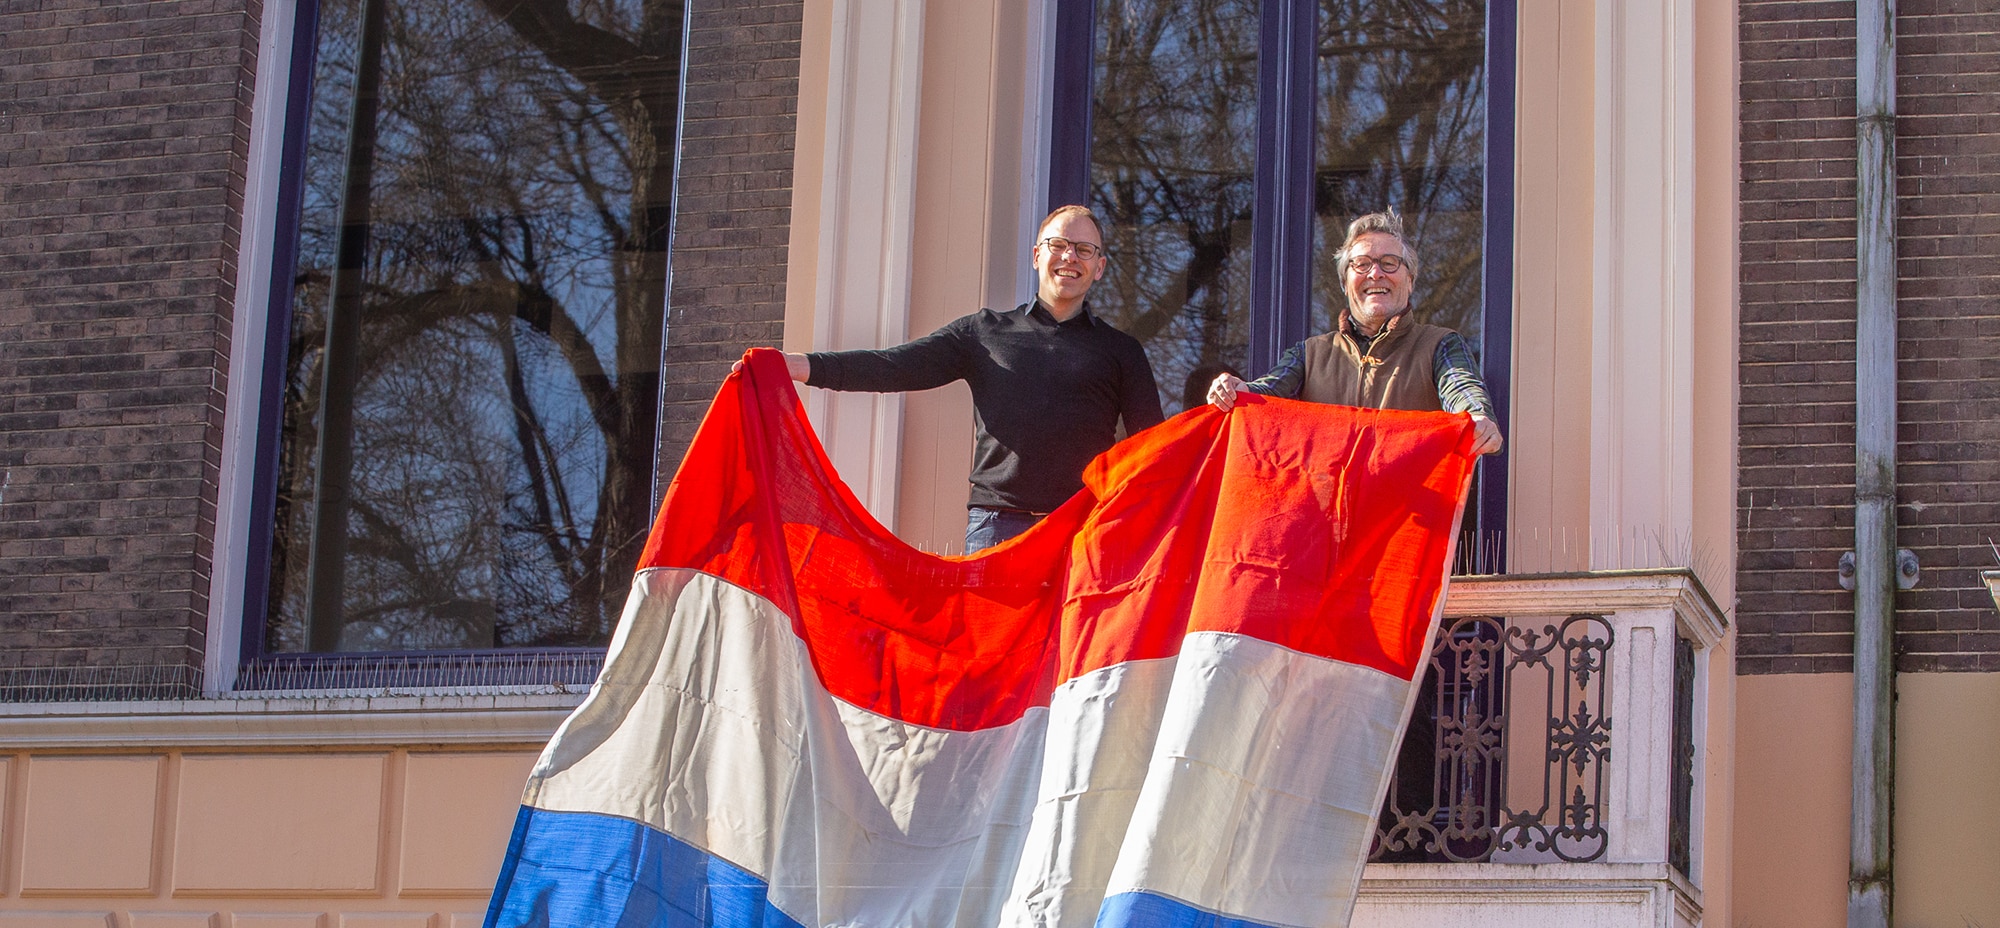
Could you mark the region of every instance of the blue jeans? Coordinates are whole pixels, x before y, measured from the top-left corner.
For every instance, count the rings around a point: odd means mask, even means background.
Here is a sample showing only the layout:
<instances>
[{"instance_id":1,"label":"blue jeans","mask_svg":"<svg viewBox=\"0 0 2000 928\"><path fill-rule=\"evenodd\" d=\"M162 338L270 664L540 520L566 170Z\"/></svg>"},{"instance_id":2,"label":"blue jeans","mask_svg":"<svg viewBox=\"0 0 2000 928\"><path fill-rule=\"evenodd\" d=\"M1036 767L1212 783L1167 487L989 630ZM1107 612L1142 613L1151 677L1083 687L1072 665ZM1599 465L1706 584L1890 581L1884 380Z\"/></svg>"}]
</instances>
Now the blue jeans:
<instances>
[{"instance_id":1,"label":"blue jeans","mask_svg":"<svg viewBox=\"0 0 2000 928\"><path fill-rule=\"evenodd\" d=\"M964 554L970 555L1014 538L1039 522L1044 515L1019 510L1003 509L993 509L977 506L968 508L968 518L965 536Z\"/></svg>"}]
</instances>

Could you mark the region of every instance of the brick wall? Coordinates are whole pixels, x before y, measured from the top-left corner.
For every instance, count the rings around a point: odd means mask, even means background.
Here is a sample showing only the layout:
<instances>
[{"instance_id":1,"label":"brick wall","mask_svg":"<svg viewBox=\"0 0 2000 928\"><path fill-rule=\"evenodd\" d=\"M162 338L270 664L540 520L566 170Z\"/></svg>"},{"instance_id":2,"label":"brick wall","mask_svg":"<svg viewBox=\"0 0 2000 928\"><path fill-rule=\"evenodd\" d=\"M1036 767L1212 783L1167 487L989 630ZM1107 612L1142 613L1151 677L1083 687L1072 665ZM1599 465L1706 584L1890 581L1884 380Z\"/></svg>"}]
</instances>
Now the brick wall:
<instances>
[{"instance_id":1,"label":"brick wall","mask_svg":"<svg viewBox=\"0 0 2000 928\"><path fill-rule=\"evenodd\" d=\"M250 87L260 10L254 0L50 0L0 5L0 687L139 683L136 693L179 694L197 686L203 636Z\"/></svg>"},{"instance_id":2,"label":"brick wall","mask_svg":"<svg viewBox=\"0 0 2000 928\"><path fill-rule=\"evenodd\" d=\"M1847 671L1851 665L1852 598L1836 584L1836 561L1853 546L1855 108L1852 3L1748 0L1740 5L1742 208L1741 403L1738 590L1739 672L1766 673ZM1901 0L1898 5L1899 545L1916 551L1924 568L1920 587L1898 595L1898 667L1905 671L2000 670L2000 618L1977 573L1997 565L1987 539L2000 540L2000 260L2000 14L1961 0Z\"/></svg>"},{"instance_id":3,"label":"brick wall","mask_svg":"<svg viewBox=\"0 0 2000 928\"><path fill-rule=\"evenodd\" d=\"M663 374L660 487L671 477L730 364L752 345L778 346L782 339L803 0L698 0L692 4L674 236L671 248L672 285Z\"/></svg>"}]
</instances>

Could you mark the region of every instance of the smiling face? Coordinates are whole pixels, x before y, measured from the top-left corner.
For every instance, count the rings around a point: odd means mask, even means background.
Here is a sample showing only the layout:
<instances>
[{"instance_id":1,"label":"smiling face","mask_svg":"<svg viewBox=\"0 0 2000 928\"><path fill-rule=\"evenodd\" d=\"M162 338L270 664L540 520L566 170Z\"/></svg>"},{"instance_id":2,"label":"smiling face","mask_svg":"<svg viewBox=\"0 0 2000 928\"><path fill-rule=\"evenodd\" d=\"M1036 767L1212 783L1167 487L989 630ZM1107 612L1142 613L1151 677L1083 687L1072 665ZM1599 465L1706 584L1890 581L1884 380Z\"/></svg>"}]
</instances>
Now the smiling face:
<instances>
[{"instance_id":1,"label":"smiling face","mask_svg":"<svg viewBox=\"0 0 2000 928\"><path fill-rule=\"evenodd\" d=\"M1394 273L1387 272L1374 260L1386 256L1404 257L1405 247L1396 236L1380 232L1368 232L1356 237L1348 249L1345 288L1352 316L1371 335L1379 331L1382 325L1407 310L1414 282L1414 273L1407 263ZM1357 263L1371 265L1365 271L1357 267L1356 259L1370 259Z\"/></svg>"},{"instance_id":2,"label":"smiling face","mask_svg":"<svg viewBox=\"0 0 2000 928\"><path fill-rule=\"evenodd\" d=\"M1096 223L1084 215L1064 214L1055 217L1042 226L1031 254L1038 279L1038 296L1055 316L1065 319L1077 311L1093 283L1104 276L1108 262L1102 252L1102 238ZM1072 248L1057 252L1040 243L1052 238L1094 246L1099 252L1094 258L1080 258Z\"/></svg>"}]
</instances>

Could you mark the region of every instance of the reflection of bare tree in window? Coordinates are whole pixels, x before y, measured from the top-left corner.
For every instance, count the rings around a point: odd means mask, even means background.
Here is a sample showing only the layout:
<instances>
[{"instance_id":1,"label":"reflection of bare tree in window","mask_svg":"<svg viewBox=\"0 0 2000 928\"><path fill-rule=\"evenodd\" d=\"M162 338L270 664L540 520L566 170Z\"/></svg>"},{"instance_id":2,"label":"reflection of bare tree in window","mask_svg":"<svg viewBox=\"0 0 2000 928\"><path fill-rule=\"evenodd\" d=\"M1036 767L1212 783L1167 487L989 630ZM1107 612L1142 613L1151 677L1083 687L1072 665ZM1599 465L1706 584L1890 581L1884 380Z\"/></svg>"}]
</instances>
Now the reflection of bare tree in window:
<instances>
[{"instance_id":1,"label":"reflection of bare tree in window","mask_svg":"<svg viewBox=\"0 0 2000 928\"><path fill-rule=\"evenodd\" d=\"M1110 270L1093 295L1093 308L1145 343L1170 409L1179 407L1182 378L1201 366L1247 363L1260 4L1254 0L1097 0L1096 86L1092 103L1092 198L1114 223ZM1351 217L1392 205L1404 212L1425 263L1414 305L1428 318L1476 337L1478 328L1483 132L1484 0L1321 0L1315 186L1314 331L1325 331L1344 302L1330 256Z\"/></svg>"},{"instance_id":2,"label":"reflection of bare tree in window","mask_svg":"<svg viewBox=\"0 0 2000 928\"><path fill-rule=\"evenodd\" d=\"M621 604L649 518L683 6L663 0L486 0L475 6L434 0L374 0L386 4L357 340L353 347L352 460L336 647L364 650L602 642ZM286 399L286 434L269 644L286 651L328 646L329 639L307 636L306 570L327 329L349 148L364 0L323 0Z\"/></svg>"},{"instance_id":3,"label":"reflection of bare tree in window","mask_svg":"<svg viewBox=\"0 0 2000 928\"><path fill-rule=\"evenodd\" d=\"M1325 331L1345 304L1331 254L1354 216L1393 205L1405 214L1409 236L1421 249L1424 269L1412 302L1420 316L1476 338L1479 330L1484 126L1484 58L1485 0L1320 0L1315 206L1314 330Z\"/></svg>"},{"instance_id":4,"label":"reflection of bare tree in window","mask_svg":"<svg viewBox=\"0 0 2000 928\"><path fill-rule=\"evenodd\" d=\"M1092 197L1112 223L1111 261L1106 278L1093 292L1093 309L1145 344L1166 400L1178 406L1182 379L1197 366L1224 363L1242 368L1247 353L1251 206L1254 192L1258 4L1253 0L1099 0L1097 18L1096 87L1092 110Z\"/></svg>"}]
</instances>

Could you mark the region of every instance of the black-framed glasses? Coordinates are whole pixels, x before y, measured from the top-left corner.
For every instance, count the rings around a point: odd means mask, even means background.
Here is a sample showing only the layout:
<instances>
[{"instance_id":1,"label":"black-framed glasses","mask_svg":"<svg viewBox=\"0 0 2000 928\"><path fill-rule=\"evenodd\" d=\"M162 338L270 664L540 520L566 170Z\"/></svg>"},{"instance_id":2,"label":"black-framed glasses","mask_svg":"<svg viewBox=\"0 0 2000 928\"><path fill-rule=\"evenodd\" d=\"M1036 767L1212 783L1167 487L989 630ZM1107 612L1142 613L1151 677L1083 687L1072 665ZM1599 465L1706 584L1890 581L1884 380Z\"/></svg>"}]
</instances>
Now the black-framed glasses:
<instances>
[{"instance_id":1,"label":"black-framed glasses","mask_svg":"<svg viewBox=\"0 0 2000 928\"><path fill-rule=\"evenodd\" d=\"M1360 256L1350 259L1349 268L1354 273L1365 276L1372 270L1378 268L1385 274L1395 274L1402 270L1407 262L1400 255L1384 255L1377 257Z\"/></svg>"},{"instance_id":2,"label":"black-framed glasses","mask_svg":"<svg viewBox=\"0 0 2000 928\"><path fill-rule=\"evenodd\" d=\"M1082 260L1090 260L1100 255L1102 251L1101 246L1087 242L1077 242L1059 237L1048 237L1038 243L1047 249L1052 256L1068 252Z\"/></svg>"}]
</instances>

